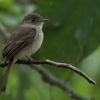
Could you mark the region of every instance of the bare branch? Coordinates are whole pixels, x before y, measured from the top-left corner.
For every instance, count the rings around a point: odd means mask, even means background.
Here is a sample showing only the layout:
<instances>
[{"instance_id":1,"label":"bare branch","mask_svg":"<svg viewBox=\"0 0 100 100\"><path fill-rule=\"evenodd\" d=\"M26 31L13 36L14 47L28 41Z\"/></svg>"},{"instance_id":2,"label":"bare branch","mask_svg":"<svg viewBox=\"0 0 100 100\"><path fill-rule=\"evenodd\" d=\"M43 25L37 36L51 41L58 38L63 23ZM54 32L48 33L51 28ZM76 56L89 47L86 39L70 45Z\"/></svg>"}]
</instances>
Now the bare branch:
<instances>
[{"instance_id":1,"label":"bare branch","mask_svg":"<svg viewBox=\"0 0 100 100\"><path fill-rule=\"evenodd\" d=\"M49 88L51 99L52 100L54 100L53 93L53 86L51 84Z\"/></svg>"},{"instance_id":2,"label":"bare branch","mask_svg":"<svg viewBox=\"0 0 100 100\"><path fill-rule=\"evenodd\" d=\"M80 70L70 64L60 63L48 60L27 60L29 61L23 60L19 60L15 63L22 64L47 64L55 66L59 68L67 68L72 70L84 77L89 83L96 84L96 82L90 78L84 73ZM6 63L7 64L2 63L1 62L0 67L4 67L8 64Z\"/></svg>"}]
</instances>

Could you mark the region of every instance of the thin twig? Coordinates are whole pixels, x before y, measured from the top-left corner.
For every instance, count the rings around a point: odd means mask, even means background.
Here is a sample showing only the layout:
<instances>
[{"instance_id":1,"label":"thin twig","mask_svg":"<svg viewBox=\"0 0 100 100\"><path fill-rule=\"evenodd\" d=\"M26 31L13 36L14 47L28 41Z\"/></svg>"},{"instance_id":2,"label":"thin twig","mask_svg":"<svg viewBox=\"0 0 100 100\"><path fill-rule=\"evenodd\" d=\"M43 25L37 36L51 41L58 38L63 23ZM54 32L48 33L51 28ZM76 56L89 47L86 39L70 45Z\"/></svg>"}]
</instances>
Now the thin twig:
<instances>
[{"instance_id":1,"label":"thin twig","mask_svg":"<svg viewBox=\"0 0 100 100\"><path fill-rule=\"evenodd\" d=\"M51 84L49 88L51 99L52 100L54 100L53 93L53 86Z\"/></svg>"},{"instance_id":2,"label":"thin twig","mask_svg":"<svg viewBox=\"0 0 100 100\"><path fill-rule=\"evenodd\" d=\"M90 78L84 73L80 70L70 64L60 63L48 60L29 60L31 61L27 60L29 61L23 60L19 60L15 63L22 64L47 64L55 66L59 68L67 68L72 70L84 77L89 83L96 84L96 82ZM0 67L4 67L8 64L6 63L7 64L2 63L0 63Z\"/></svg>"}]
</instances>

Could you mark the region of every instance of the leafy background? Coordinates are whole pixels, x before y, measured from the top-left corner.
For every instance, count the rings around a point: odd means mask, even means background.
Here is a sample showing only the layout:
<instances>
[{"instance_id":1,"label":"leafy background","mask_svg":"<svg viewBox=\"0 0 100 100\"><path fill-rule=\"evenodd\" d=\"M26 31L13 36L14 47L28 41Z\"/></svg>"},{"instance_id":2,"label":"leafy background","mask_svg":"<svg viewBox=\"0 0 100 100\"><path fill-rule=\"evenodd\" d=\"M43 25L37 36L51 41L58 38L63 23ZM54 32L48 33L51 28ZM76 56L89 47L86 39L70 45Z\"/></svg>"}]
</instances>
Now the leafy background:
<instances>
[{"instance_id":1,"label":"leafy background","mask_svg":"<svg viewBox=\"0 0 100 100\"><path fill-rule=\"evenodd\" d=\"M57 77L62 80L69 82L69 85L76 91L80 94L88 98L94 97L96 100L100 100L100 90L99 92L100 82L99 78L100 76L99 72L100 68L100 46L99 48L100 40L100 1L98 0L64 0L60 1L56 0L0 0L0 23L1 23L6 27L8 31L12 34L23 18L26 15L30 13L36 13L40 14L43 18L45 18L49 19L49 21L45 23L43 28L44 36L44 40L42 45L38 52L31 56L35 59L42 59L40 60L48 59L59 62L69 63L75 66L80 69L97 82L95 86L91 84L90 84L83 78L79 75L74 72L67 69L58 69L48 65L43 66L46 68L56 77ZM51 93L52 91L53 99L56 100L72 100L67 95L67 93L62 90L58 87L52 87L51 91L51 86L43 81L40 74L36 71L25 65L15 65L12 70L9 78L7 86L6 93L0 94L0 100L51 100ZM1 88L6 68L0 68L0 88ZM0 36L0 56L5 42L3 37L1 33ZM1 55L0 58L2 57Z\"/></svg>"}]
</instances>

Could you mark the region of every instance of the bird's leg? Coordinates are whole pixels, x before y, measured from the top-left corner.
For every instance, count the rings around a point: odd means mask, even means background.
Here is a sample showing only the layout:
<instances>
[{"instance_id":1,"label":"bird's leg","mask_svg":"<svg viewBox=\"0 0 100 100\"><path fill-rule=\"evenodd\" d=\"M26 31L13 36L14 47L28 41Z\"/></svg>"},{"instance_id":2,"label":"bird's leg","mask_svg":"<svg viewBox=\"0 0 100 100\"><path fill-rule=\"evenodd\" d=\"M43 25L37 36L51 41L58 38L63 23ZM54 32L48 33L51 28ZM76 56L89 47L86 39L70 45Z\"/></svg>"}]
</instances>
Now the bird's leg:
<instances>
[{"instance_id":1,"label":"bird's leg","mask_svg":"<svg viewBox=\"0 0 100 100\"><path fill-rule=\"evenodd\" d=\"M31 60L28 56L26 56L28 59L28 61L32 61Z\"/></svg>"},{"instance_id":2,"label":"bird's leg","mask_svg":"<svg viewBox=\"0 0 100 100\"><path fill-rule=\"evenodd\" d=\"M29 62L27 61L31 62L31 59L27 56L25 56L29 59L25 62ZM29 65L30 65L30 64L29 63Z\"/></svg>"}]
</instances>

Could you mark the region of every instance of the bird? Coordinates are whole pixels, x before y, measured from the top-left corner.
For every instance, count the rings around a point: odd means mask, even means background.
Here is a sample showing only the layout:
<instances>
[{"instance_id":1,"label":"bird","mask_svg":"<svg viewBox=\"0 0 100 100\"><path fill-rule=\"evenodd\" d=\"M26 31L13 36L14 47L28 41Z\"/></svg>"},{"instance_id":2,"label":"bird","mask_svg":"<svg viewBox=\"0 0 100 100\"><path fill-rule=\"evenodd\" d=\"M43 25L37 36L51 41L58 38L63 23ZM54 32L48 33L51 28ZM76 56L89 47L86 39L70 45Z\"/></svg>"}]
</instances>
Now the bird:
<instances>
[{"instance_id":1,"label":"bird","mask_svg":"<svg viewBox=\"0 0 100 100\"><path fill-rule=\"evenodd\" d=\"M5 59L6 59L4 63L8 62L8 64L4 78L1 90L1 94L3 92L5 93L6 88L8 79L12 68L14 64L15 64L18 59L24 58L24 60L27 56L28 58L33 54L40 48L43 41L43 39L44 35L43 37L42 27L45 21L49 20L47 19L42 19L42 18L39 14L33 13L26 15L23 19L19 25L8 40L7 41L5 44L5 45L2 51L2 60Z\"/></svg>"}]
</instances>

